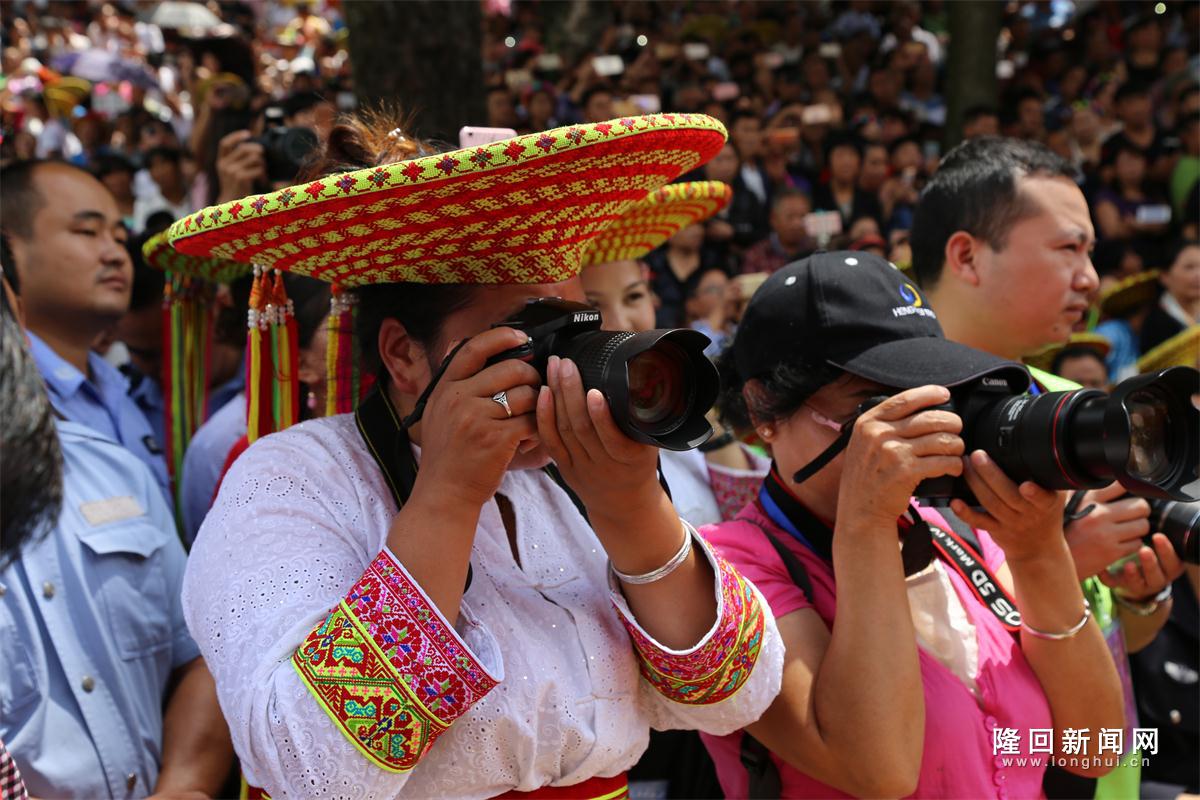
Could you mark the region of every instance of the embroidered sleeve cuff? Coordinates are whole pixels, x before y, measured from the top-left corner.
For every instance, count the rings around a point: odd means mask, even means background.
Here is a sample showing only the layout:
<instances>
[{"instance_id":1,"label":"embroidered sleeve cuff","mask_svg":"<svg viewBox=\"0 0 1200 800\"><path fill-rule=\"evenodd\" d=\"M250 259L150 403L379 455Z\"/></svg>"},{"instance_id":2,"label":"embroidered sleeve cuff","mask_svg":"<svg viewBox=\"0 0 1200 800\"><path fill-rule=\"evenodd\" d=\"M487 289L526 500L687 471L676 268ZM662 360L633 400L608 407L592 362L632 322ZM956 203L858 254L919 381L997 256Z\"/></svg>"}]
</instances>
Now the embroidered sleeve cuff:
<instances>
[{"instance_id":1,"label":"embroidered sleeve cuff","mask_svg":"<svg viewBox=\"0 0 1200 800\"><path fill-rule=\"evenodd\" d=\"M711 463L707 464L710 484L722 519L727 520L734 518L748 502L754 499L770 466L770 461L757 454L743 444L742 449L750 464L750 469L741 470Z\"/></svg>"},{"instance_id":2,"label":"embroidered sleeve cuff","mask_svg":"<svg viewBox=\"0 0 1200 800\"><path fill-rule=\"evenodd\" d=\"M612 598L638 654L641 673L661 695L675 702L693 705L711 705L726 699L738 691L750 675L759 656L764 634L764 613L759 594L730 564L714 553L694 529L685 522L695 546L709 560L714 572L718 608L715 624L696 645L684 651L672 650L657 642L638 624L614 580L610 577Z\"/></svg>"},{"instance_id":3,"label":"embroidered sleeve cuff","mask_svg":"<svg viewBox=\"0 0 1200 800\"><path fill-rule=\"evenodd\" d=\"M387 549L378 555L348 593L304 641L292 656L293 666L315 699L348 739L373 763L392 772L409 772L443 732L503 678L502 669L489 670L484 664L500 665L499 653L489 635L466 636L484 645L483 659L477 656ZM466 612L460 624L466 632L479 626Z\"/></svg>"}]
</instances>

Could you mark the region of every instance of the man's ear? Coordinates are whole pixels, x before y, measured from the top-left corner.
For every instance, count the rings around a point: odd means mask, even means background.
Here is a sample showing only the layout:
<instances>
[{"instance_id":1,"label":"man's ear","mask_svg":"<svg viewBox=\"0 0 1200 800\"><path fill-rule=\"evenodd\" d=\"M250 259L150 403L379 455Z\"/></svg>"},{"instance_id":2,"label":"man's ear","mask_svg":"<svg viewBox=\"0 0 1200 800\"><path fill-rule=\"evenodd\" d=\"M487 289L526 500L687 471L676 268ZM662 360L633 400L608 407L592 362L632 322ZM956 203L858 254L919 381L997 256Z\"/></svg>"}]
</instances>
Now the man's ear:
<instances>
[{"instance_id":1,"label":"man's ear","mask_svg":"<svg viewBox=\"0 0 1200 800\"><path fill-rule=\"evenodd\" d=\"M378 339L378 350L383 367L387 372L392 383L400 393L416 396L422 392L431 378L429 363L426 357L425 348L409 335L404 325L395 319L385 319L380 328Z\"/></svg>"},{"instance_id":2,"label":"man's ear","mask_svg":"<svg viewBox=\"0 0 1200 800\"><path fill-rule=\"evenodd\" d=\"M986 246L984 242L965 231L960 230L952 234L947 241L944 251L945 262L943 273L948 272L957 279L973 287L979 286L982 249Z\"/></svg>"}]
</instances>

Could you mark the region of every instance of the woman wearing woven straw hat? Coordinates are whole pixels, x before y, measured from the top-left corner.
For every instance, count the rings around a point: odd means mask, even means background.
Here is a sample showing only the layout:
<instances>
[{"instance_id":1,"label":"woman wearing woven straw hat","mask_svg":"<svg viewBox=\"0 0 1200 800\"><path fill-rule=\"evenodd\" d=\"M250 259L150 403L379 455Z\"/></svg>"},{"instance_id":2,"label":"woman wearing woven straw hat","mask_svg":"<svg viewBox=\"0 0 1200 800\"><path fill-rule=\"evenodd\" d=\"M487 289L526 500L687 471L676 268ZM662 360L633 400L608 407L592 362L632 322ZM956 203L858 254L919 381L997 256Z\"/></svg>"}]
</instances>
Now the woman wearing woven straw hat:
<instances>
[{"instance_id":1,"label":"woman wearing woven straw hat","mask_svg":"<svg viewBox=\"0 0 1200 800\"><path fill-rule=\"evenodd\" d=\"M172 228L173 246L325 278L353 291L365 365L376 367L378 384L355 412L307 422L255 442L230 470L192 551L184 594L185 614L212 669L247 779L274 796L488 797L555 787L556 797L620 797L652 726L728 732L758 717L778 688L782 654L777 632L758 592L712 553L677 516L655 476L656 450L621 435L601 394L583 390L576 365L551 357L544 377L520 360L488 361L528 339L502 323L530 300L553 295L583 299L576 276L587 240L648 192L707 159L724 141L723 128L706 117L667 114L572 127L433 156L398 130L360 124L335 128L317 178L300 186L198 212Z\"/></svg>"},{"instance_id":2,"label":"woman wearing woven straw hat","mask_svg":"<svg viewBox=\"0 0 1200 800\"><path fill-rule=\"evenodd\" d=\"M727 796L757 796L772 781L776 797L1042 797L1047 757L1078 774L1104 774L1120 759L1113 749L1099 759L1069 759L1075 741L1090 755L1101 755L1100 731L1127 736L1117 669L1081 590L1062 528L1062 503L1053 490L1011 481L982 450L964 454L963 419L940 406L952 397L949 388L981 380L1022 392L1031 380L1022 366L945 339L925 297L890 264L868 253L819 253L775 272L753 296L724 358L725 412L748 417L772 448L774 463L757 498L734 521L705 529L705 535L761 588L777 615L788 652L780 697L745 736L706 737ZM922 479L963 475L982 509L953 499L948 510L913 503Z\"/></svg>"}]
</instances>

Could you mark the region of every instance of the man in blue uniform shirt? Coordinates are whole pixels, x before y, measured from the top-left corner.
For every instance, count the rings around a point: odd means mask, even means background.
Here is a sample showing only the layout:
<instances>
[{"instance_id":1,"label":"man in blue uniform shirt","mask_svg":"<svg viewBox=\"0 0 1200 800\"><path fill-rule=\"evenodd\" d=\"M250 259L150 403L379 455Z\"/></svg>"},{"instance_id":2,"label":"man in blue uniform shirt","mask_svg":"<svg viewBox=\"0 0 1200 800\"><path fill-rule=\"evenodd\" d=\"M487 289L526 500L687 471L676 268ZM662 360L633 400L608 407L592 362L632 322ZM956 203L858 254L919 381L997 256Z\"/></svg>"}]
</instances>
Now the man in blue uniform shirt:
<instances>
[{"instance_id":1,"label":"man in blue uniform shirt","mask_svg":"<svg viewBox=\"0 0 1200 800\"><path fill-rule=\"evenodd\" d=\"M128 310L133 270L125 244L127 235L115 200L102 183L80 168L56 162L17 162L0 172L4 190L0 198L0 216L11 245L33 356L45 380L53 406L63 417L89 427L124 446L149 468L161 492L170 504L170 489L162 447L135 401L128 394L124 377L90 349L93 342Z\"/></svg>"},{"instance_id":2,"label":"man in blue uniform shirt","mask_svg":"<svg viewBox=\"0 0 1200 800\"><path fill-rule=\"evenodd\" d=\"M81 424L58 420L57 433L62 459L61 512L48 536L11 542L7 528L0 580L0 735L6 749L0 764L37 797L136 797L217 792L230 767L231 746L211 677L182 621L180 587L186 558L175 532L171 514L149 469L125 449ZM13 404L46 405L45 393L20 397L8 389L34 385L23 372L32 370L32 362L9 343L21 339L5 284L4 310L5 370L0 407L12 409ZM21 469L46 475L46 465L11 463L12 447L3 450L5 476ZM36 454L45 448L24 448L21 452Z\"/></svg>"}]
</instances>

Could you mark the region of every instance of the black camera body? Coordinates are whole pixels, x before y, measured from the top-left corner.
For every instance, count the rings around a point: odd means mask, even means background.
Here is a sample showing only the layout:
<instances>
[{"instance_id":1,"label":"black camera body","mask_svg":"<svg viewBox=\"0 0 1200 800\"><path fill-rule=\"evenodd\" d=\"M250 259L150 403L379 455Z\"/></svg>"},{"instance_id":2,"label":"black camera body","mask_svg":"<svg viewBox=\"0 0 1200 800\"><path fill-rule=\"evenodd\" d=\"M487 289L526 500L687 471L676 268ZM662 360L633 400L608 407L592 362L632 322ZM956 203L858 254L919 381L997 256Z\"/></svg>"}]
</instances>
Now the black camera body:
<instances>
[{"instance_id":1,"label":"black camera body","mask_svg":"<svg viewBox=\"0 0 1200 800\"><path fill-rule=\"evenodd\" d=\"M1005 379L985 377L978 381L951 389L951 397L948 402L931 408L930 410L943 410L957 414L963 421L962 436L967 454L979 448L978 444L981 440L978 429L984 421L990 419L988 411L1006 400L1017 397ZM964 478L947 475L942 477L926 479L919 484L915 493L920 500L928 505L948 506L950 499L962 499L970 505L977 505L977 501ZM1007 447L1012 441L1011 421L1002 434L995 437L997 446Z\"/></svg>"},{"instance_id":2,"label":"black camera body","mask_svg":"<svg viewBox=\"0 0 1200 800\"><path fill-rule=\"evenodd\" d=\"M304 162L319 146L319 140L315 132L308 128L276 126L267 128L261 136L251 140L263 146L267 180L274 182L294 182Z\"/></svg>"},{"instance_id":3,"label":"black camera body","mask_svg":"<svg viewBox=\"0 0 1200 800\"><path fill-rule=\"evenodd\" d=\"M1175 367L1123 380L1110 394L1092 389L1017 395L1002 381L986 377L951 390L951 401L939 407L956 413L963 419L962 437L968 453L981 448L1016 482L1031 481L1047 489L1068 490L1101 488L1115 479L1136 496L1189 502L1200 477L1200 414L1191 402L1191 395L1200 389L1200 373L1189 367ZM946 476L921 482L914 494L926 505L946 505L954 497L974 505L976 501L963 479Z\"/></svg>"},{"instance_id":4,"label":"black camera body","mask_svg":"<svg viewBox=\"0 0 1200 800\"><path fill-rule=\"evenodd\" d=\"M692 329L660 329L640 333L601 331L601 312L588 305L559 298L541 298L529 301L520 313L492 327L510 327L524 332L529 338L525 344L491 357L489 364L513 358L529 362L545 380L549 356L571 359L578 367L585 390L596 387L605 395L618 427L630 438L666 449L689 450L705 442L713 433L705 415L715 401L720 383L716 368L702 352L711 343L706 335Z\"/></svg>"}]
</instances>

